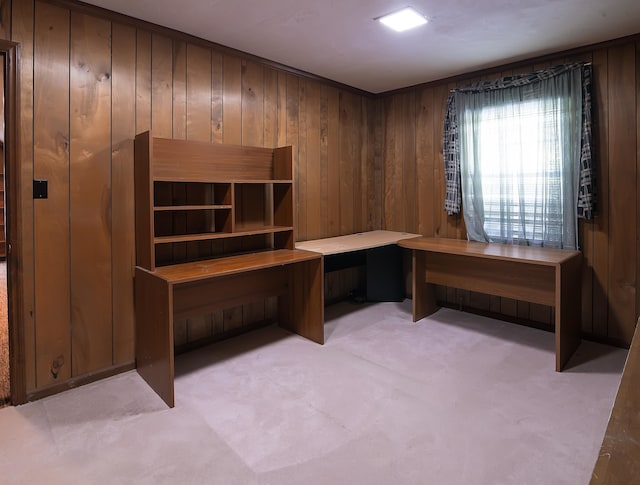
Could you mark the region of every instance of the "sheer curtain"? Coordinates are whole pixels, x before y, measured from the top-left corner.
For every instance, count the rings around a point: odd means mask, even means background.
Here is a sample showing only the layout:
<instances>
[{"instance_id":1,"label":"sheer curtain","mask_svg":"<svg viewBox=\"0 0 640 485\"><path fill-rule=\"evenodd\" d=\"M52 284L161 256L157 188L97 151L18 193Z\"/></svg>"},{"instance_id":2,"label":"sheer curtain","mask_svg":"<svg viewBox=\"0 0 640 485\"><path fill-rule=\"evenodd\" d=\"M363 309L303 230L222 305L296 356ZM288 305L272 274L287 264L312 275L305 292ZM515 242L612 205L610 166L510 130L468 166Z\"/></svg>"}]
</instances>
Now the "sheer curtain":
<instances>
[{"instance_id":1,"label":"sheer curtain","mask_svg":"<svg viewBox=\"0 0 640 485\"><path fill-rule=\"evenodd\" d=\"M573 69L558 75L529 84L475 92L454 92L455 101L460 159L460 180L462 187L462 206L469 239L562 248L577 248L577 211L580 177L583 89L581 70Z\"/></svg>"}]
</instances>

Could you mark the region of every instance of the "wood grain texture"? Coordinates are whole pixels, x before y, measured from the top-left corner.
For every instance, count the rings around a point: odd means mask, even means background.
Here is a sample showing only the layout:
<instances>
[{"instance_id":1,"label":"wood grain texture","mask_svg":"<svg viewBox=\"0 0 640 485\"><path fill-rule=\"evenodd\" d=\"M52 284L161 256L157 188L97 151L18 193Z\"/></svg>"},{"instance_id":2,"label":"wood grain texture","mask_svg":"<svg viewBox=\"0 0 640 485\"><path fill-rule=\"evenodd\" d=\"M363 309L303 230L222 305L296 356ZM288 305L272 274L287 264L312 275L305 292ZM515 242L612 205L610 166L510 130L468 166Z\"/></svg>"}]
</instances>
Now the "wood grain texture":
<instances>
[{"instance_id":1,"label":"wood grain texture","mask_svg":"<svg viewBox=\"0 0 640 485\"><path fill-rule=\"evenodd\" d=\"M609 99L608 76L608 49L600 49L593 53L594 71L594 115L595 129L593 133L597 159L598 163L597 172L598 210L594 220L596 226L594 230L593 269L593 285L592 289L593 297L593 330L595 335L608 335L609 307L608 303L609 283L609 203L610 192L609 187Z\"/></svg>"},{"instance_id":2,"label":"wood grain texture","mask_svg":"<svg viewBox=\"0 0 640 485\"><path fill-rule=\"evenodd\" d=\"M306 173L306 190L299 191L306 202L306 239L315 239L322 236L322 191L321 140L320 123L321 113L320 84L313 82L307 82L306 135L306 152L307 156Z\"/></svg>"},{"instance_id":3,"label":"wood grain texture","mask_svg":"<svg viewBox=\"0 0 640 485\"><path fill-rule=\"evenodd\" d=\"M413 293L422 300L413 302L414 322L435 310L433 284L474 291L483 291L505 298L554 306L556 311L555 334L555 370L561 371L579 344L580 340L580 306L581 287L575 284L581 273L582 254L578 251L519 246L441 238L420 237L398 241L399 246L413 250Z\"/></svg>"},{"instance_id":4,"label":"wood grain texture","mask_svg":"<svg viewBox=\"0 0 640 485\"><path fill-rule=\"evenodd\" d=\"M637 132L635 127L636 115L636 105L628 101L635 99L636 80L635 57L635 44L629 44L624 46L610 49L608 63L609 101L609 155L610 193L616 197L610 197L609 216L609 238L610 242L609 255L610 274L609 279L609 309L608 336L630 343L633 333L633 327L636 321L635 308L636 265L631 263L637 257L635 236L637 224L637 214L630 223L629 211L635 212L637 191L636 182L637 178L636 155L635 149Z\"/></svg>"},{"instance_id":5,"label":"wood grain texture","mask_svg":"<svg viewBox=\"0 0 640 485\"><path fill-rule=\"evenodd\" d=\"M34 204L35 311L36 325L35 331L36 388L66 380L71 377L70 310L70 286L69 195L69 70L57 69L57 65L69 66L69 48L70 20L68 11L48 4L37 2L35 10L34 54L34 123L34 178L49 180L49 197ZM57 248L55 253L51 251L51 247Z\"/></svg>"},{"instance_id":6,"label":"wood grain texture","mask_svg":"<svg viewBox=\"0 0 640 485\"><path fill-rule=\"evenodd\" d=\"M629 209L640 210L638 192L638 104L629 100L638 100L638 56L636 39L615 45L598 47L575 56L558 55L543 62L520 63L516 68L507 65L502 71L460 78L457 84L462 85L474 79L493 79L503 74L521 73L575 60L592 60L594 68L594 142L597 177L598 207L594 221L579 223L580 241L584 256L584 268L580 283L582 290L582 330L586 335L616 343L629 343L634 320L640 310L636 275L640 262L640 247L633 235L637 233L637 217L629 217ZM419 232L435 236L466 238L464 222L461 217L447 217L443 210L445 183L442 163L442 126L446 99L451 86L443 81L380 97L383 108L385 162L383 169L384 179L383 228L392 229L399 218L412 212L405 207L411 202L399 200L394 194L413 189L404 182L398 184L398 173L404 151L403 145L398 143L399 127L416 126L416 212ZM553 318L551 308L507 299L438 288L438 298L447 304L456 304L460 301L477 309L486 309L513 317L548 324ZM415 92L415 116L407 105L403 96ZM425 110L432 110L433 122L430 126L425 119L429 116ZM428 151L432 139L434 149Z\"/></svg>"},{"instance_id":7,"label":"wood grain texture","mask_svg":"<svg viewBox=\"0 0 640 485\"><path fill-rule=\"evenodd\" d=\"M339 112L340 160L340 188L339 192L340 214L340 234L349 234L355 232L354 215L355 208L354 205L355 200L353 187L354 185L354 175L353 116L353 99L350 93L343 91L339 93Z\"/></svg>"},{"instance_id":8,"label":"wood grain texture","mask_svg":"<svg viewBox=\"0 0 640 485\"><path fill-rule=\"evenodd\" d=\"M113 365L132 361L135 355L134 285L135 255L134 178L134 154L133 137L135 133L135 112L129 108L135 103L135 28L113 24L112 29L112 117L111 150L112 194L118 194L111 197L112 223L112 263L113 285Z\"/></svg>"},{"instance_id":9,"label":"wood grain texture","mask_svg":"<svg viewBox=\"0 0 640 485\"><path fill-rule=\"evenodd\" d=\"M162 398L169 407L174 407L174 362L173 319L173 292L170 284L143 268L137 267L135 275L136 315L136 353L137 371L157 394Z\"/></svg>"},{"instance_id":10,"label":"wood grain texture","mask_svg":"<svg viewBox=\"0 0 640 485\"><path fill-rule=\"evenodd\" d=\"M171 39L157 34L153 34L151 40L151 106L152 110L151 115L151 124L154 136L171 138L173 133L173 47Z\"/></svg>"},{"instance_id":11,"label":"wood grain texture","mask_svg":"<svg viewBox=\"0 0 640 485\"><path fill-rule=\"evenodd\" d=\"M329 88L328 97L328 145L327 149L328 153L327 167L328 175L327 197L328 207L328 224L327 231L324 235L325 237L336 236L342 234L340 226L340 199L337 195L340 191L341 184L340 179L341 174L340 169L340 104L339 92L333 88Z\"/></svg>"},{"instance_id":12,"label":"wood grain texture","mask_svg":"<svg viewBox=\"0 0 640 485\"><path fill-rule=\"evenodd\" d=\"M0 38L3 39L10 40L11 38L12 5L13 4L12 0L0 0Z\"/></svg>"},{"instance_id":13,"label":"wood grain texture","mask_svg":"<svg viewBox=\"0 0 640 485\"><path fill-rule=\"evenodd\" d=\"M171 137L177 139L186 139L187 135L187 45L184 41L172 40L172 54L173 58L172 69L172 133Z\"/></svg>"},{"instance_id":14,"label":"wood grain texture","mask_svg":"<svg viewBox=\"0 0 640 485\"><path fill-rule=\"evenodd\" d=\"M76 376L98 371L112 364L113 337L111 240L111 24L107 21L71 12L70 129L70 216L71 276L72 374Z\"/></svg>"},{"instance_id":15,"label":"wood grain texture","mask_svg":"<svg viewBox=\"0 0 640 485\"><path fill-rule=\"evenodd\" d=\"M19 176L22 181L34 180L34 17L34 1L15 2L12 9L12 40L21 44L21 60L19 76L20 89L19 96L20 126L20 156L21 164ZM34 201L32 195L32 187L23 182L19 188L19 209L21 213L20 236L22 243L22 291L23 295L22 312L25 358L26 392L32 392L36 387L36 334L34 313L35 305L34 232Z\"/></svg>"},{"instance_id":16,"label":"wood grain texture","mask_svg":"<svg viewBox=\"0 0 640 485\"><path fill-rule=\"evenodd\" d=\"M614 485L626 483L634 483L640 475L640 412L640 388L637 384L640 380L640 325L637 325L614 404L599 455L592 474L590 485Z\"/></svg>"}]
</instances>

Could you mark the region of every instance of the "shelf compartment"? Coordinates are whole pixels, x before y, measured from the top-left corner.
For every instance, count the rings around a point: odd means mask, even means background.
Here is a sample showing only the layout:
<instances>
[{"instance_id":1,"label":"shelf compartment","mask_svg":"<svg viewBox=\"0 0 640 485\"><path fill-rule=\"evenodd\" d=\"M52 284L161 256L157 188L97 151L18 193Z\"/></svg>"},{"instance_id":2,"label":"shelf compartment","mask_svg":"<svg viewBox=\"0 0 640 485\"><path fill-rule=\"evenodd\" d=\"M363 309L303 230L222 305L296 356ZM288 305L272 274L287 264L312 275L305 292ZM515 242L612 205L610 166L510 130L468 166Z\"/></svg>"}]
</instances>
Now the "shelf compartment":
<instances>
[{"instance_id":1,"label":"shelf compartment","mask_svg":"<svg viewBox=\"0 0 640 485\"><path fill-rule=\"evenodd\" d=\"M166 181L154 180L154 208L157 210L166 207L189 206L231 206L232 202L232 190L231 183L227 182L217 182L213 183L205 182L200 182Z\"/></svg>"},{"instance_id":2,"label":"shelf compartment","mask_svg":"<svg viewBox=\"0 0 640 485\"><path fill-rule=\"evenodd\" d=\"M227 234L232 232L232 207L216 209L215 210L203 208L184 210L174 207L170 210L161 210L154 212L154 217L155 237L160 237L174 235L185 236L194 234L209 233L214 233Z\"/></svg>"}]
</instances>

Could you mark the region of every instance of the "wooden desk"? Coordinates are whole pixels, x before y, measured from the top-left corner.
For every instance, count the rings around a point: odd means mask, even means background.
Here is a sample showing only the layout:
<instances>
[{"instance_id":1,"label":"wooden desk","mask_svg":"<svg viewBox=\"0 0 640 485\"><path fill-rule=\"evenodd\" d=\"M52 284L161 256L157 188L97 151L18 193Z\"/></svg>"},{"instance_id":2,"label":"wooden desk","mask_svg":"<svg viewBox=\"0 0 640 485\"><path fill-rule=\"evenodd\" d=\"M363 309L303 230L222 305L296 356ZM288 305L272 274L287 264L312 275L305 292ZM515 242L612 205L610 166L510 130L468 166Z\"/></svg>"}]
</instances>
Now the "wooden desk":
<instances>
[{"instance_id":1,"label":"wooden desk","mask_svg":"<svg viewBox=\"0 0 640 485\"><path fill-rule=\"evenodd\" d=\"M438 238L420 238L400 240L399 245L413 250L413 320L417 321L437 310L434 285L441 285L521 300L555 307L556 370L560 372L579 344L581 331L580 320L581 296L580 290L581 256L580 251L541 248Z\"/></svg>"},{"instance_id":2,"label":"wooden desk","mask_svg":"<svg viewBox=\"0 0 640 485\"><path fill-rule=\"evenodd\" d=\"M136 315L136 355L138 372L170 408L174 406L174 318L186 318L231 307L274 296L278 296L278 317L280 326L320 344L324 343L323 273L321 256L308 251L283 249L238 255L217 259L164 266L152 271L138 266L135 273Z\"/></svg>"},{"instance_id":3,"label":"wooden desk","mask_svg":"<svg viewBox=\"0 0 640 485\"><path fill-rule=\"evenodd\" d=\"M350 252L397 244L401 240L411 238L419 237L418 234L380 230L372 231L321 239L299 242L295 244L296 248L320 253L326 256Z\"/></svg>"},{"instance_id":4,"label":"wooden desk","mask_svg":"<svg viewBox=\"0 0 640 485\"><path fill-rule=\"evenodd\" d=\"M356 266L366 265L367 291L367 301L402 301L405 297L405 285L403 275L402 251L397 246L398 241L408 238L413 238L420 235L400 232L378 230L329 238L300 242L296 242L296 248L316 252L323 255L325 272L329 272Z\"/></svg>"}]
</instances>

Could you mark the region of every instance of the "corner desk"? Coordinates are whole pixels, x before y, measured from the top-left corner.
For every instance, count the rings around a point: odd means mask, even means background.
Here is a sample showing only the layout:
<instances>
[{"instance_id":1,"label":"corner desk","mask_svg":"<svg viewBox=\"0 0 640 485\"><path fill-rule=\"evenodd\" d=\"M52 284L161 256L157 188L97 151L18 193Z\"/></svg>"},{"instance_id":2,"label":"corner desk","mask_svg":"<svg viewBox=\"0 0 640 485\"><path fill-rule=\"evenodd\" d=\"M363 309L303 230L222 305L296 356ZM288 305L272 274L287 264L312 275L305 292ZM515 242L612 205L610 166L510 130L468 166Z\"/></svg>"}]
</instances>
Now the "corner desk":
<instances>
[{"instance_id":1,"label":"corner desk","mask_svg":"<svg viewBox=\"0 0 640 485\"><path fill-rule=\"evenodd\" d=\"M419 237L398 241L399 246L413 250L412 260L413 280L413 321L417 321L438 310L434 285L440 285L483 293L551 306L555 308L555 371L561 371L580 343L581 325L581 288L580 281L582 257L581 251L532 247L439 238Z\"/></svg>"},{"instance_id":2,"label":"corner desk","mask_svg":"<svg viewBox=\"0 0 640 485\"><path fill-rule=\"evenodd\" d=\"M402 250L397 245L400 240L418 237L419 235L410 233L380 230L371 231L321 239L299 242L295 244L296 249L316 252L323 255L325 273L336 271L350 267L363 265L366 267L367 295L367 301L402 301L405 297L405 285L403 275L403 263Z\"/></svg>"}]
</instances>

